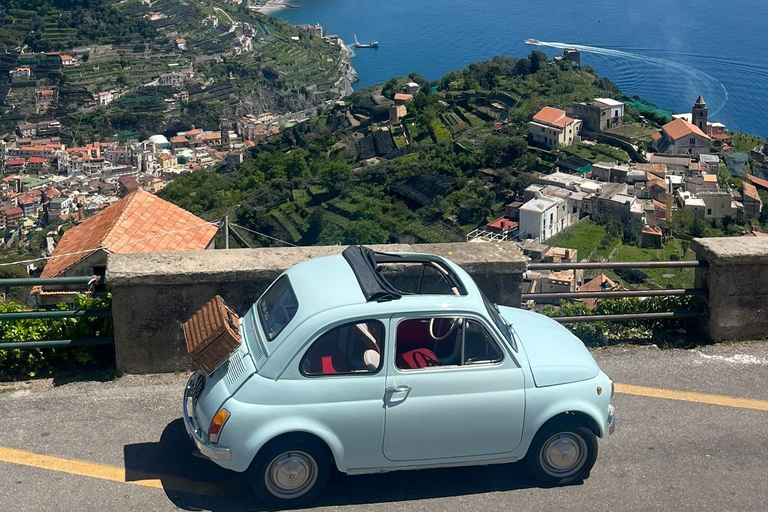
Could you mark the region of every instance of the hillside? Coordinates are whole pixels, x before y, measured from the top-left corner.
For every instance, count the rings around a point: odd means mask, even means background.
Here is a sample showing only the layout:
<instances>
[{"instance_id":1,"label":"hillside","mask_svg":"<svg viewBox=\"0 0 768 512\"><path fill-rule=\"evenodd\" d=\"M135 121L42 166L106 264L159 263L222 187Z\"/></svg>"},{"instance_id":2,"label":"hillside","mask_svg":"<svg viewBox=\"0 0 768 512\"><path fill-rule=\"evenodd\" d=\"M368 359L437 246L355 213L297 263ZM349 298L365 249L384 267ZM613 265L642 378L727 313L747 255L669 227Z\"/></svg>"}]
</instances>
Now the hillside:
<instances>
[{"instance_id":1,"label":"hillside","mask_svg":"<svg viewBox=\"0 0 768 512\"><path fill-rule=\"evenodd\" d=\"M241 226L296 244L311 244L461 241L470 230L501 215L508 200L536 180L534 171L552 168L559 153L528 147L525 138L525 123L543 105L560 106L601 96L620 97L620 91L610 81L563 63L548 62L545 55L535 51L528 59L496 58L448 74L441 80L431 83L417 76L395 78L383 85L358 91L323 114L257 146L241 166L216 173L197 173L181 178L162 191L162 196L196 213L213 219L239 203L232 216ZM393 96L414 80L421 88L406 105L408 113L401 124L388 122ZM622 152L600 144L589 147L595 160L628 157ZM257 237L249 242L267 245L275 242Z\"/></svg>"},{"instance_id":2,"label":"hillside","mask_svg":"<svg viewBox=\"0 0 768 512\"><path fill-rule=\"evenodd\" d=\"M179 126L217 127L220 120L250 113L272 112L277 114L303 110L341 97L348 90L349 55L303 30L245 8L213 0L156 0L148 4L139 0L79 0L75 2L55 0L0 0L0 45L5 51L0 53L0 95L6 108L0 121L0 130L11 131L18 122L58 118L64 126L63 138L83 142L113 137L120 132L168 132ZM8 72L18 66L30 67L34 80L8 84ZM108 105L90 109L85 101L102 91L111 91L117 99ZM35 101L35 88L56 88L55 103L43 105ZM182 77L170 84L157 81L159 77L172 74ZM65 64L58 53L74 60Z\"/></svg>"}]
</instances>

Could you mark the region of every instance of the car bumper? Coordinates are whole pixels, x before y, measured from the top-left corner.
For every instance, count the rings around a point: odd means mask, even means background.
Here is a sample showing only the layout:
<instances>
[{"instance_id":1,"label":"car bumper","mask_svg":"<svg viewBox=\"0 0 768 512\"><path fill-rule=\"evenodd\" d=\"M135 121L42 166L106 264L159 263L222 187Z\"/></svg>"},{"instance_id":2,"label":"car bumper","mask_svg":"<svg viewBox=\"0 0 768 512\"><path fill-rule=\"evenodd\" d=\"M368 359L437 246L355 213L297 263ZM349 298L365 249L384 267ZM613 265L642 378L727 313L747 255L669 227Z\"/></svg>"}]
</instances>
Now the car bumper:
<instances>
[{"instance_id":1,"label":"car bumper","mask_svg":"<svg viewBox=\"0 0 768 512\"><path fill-rule=\"evenodd\" d=\"M229 449L212 445L205 440L200 434L201 430L197 424L194 414L194 406L192 403L193 384L196 374L190 378L185 389L183 405L183 416L186 431L197 448L205 457L214 460L227 460L231 459L231 453Z\"/></svg>"},{"instance_id":2,"label":"car bumper","mask_svg":"<svg viewBox=\"0 0 768 512\"><path fill-rule=\"evenodd\" d=\"M609 405L609 413L607 419L606 426L606 430L609 435L614 433L616 425L615 413L615 409L613 405Z\"/></svg>"}]
</instances>

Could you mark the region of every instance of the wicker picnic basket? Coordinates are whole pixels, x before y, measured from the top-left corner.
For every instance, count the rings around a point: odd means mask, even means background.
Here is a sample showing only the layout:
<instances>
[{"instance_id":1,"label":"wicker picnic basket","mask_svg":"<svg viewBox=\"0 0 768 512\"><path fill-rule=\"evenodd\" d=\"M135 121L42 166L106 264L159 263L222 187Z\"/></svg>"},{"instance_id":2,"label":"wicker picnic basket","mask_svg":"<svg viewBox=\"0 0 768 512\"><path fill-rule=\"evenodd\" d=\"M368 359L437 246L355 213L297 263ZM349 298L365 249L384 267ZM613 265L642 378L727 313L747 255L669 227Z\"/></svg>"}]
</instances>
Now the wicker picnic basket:
<instances>
[{"instance_id":1,"label":"wicker picnic basket","mask_svg":"<svg viewBox=\"0 0 768 512\"><path fill-rule=\"evenodd\" d=\"M210 374L230 356L238 347L241 341L238 325L238 315L224 303L223 299L217 295L202 307L183 324L183 329L188 353L197 364Z\"/></svg>"}]
</instances>

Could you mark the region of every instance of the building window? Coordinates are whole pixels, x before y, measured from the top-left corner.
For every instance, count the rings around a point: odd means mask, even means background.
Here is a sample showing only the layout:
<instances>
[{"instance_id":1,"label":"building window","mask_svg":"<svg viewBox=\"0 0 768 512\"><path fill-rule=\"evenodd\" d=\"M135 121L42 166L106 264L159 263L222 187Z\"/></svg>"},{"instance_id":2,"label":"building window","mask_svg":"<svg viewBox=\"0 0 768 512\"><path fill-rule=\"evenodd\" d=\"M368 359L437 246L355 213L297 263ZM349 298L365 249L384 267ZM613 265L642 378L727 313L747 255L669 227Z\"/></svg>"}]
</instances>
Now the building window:
<instances>
[{"instance_id":1,"label":"building window","mask_svg":"<svg viewBox=\"0 0 768 512\"><path fill-rule=\"evenodd\" d=\"M689 140L689 144L691 145L695 145L696 143L696 139L693 137L692 136Z\"/></svg>"},{"instance_id":2,"label":"building window","mask_svg":"<svg viewBox=\"0 0 768 512\"><path fill-rule=\"evenodd\" d=\"M713 209L709 208L707 210L707 215L712 215L712 210Z\"/></svg>"}]
</instances>

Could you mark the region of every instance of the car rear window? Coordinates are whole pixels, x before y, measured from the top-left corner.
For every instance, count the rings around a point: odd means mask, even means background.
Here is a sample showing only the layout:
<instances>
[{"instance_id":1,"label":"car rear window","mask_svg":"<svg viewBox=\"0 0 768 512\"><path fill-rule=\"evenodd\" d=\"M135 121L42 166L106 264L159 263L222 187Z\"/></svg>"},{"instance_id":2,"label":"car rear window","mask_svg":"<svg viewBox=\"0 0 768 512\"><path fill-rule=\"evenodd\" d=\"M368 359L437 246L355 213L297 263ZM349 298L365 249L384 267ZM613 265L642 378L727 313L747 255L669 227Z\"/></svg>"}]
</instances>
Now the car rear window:
<instances>
[{"instance_id":1,"label":"car rear window","mask_svg":"<svg viewBox=\"0 0 768 512\"><path fill-rule=\"evenodd\" d=\"M270 287L258 302L257 308L262 327L268 341L274 340L293 318L298 310L298 302L292 288L289 280L287 276L280 276Z\"/></svg>"}]
</instances>

